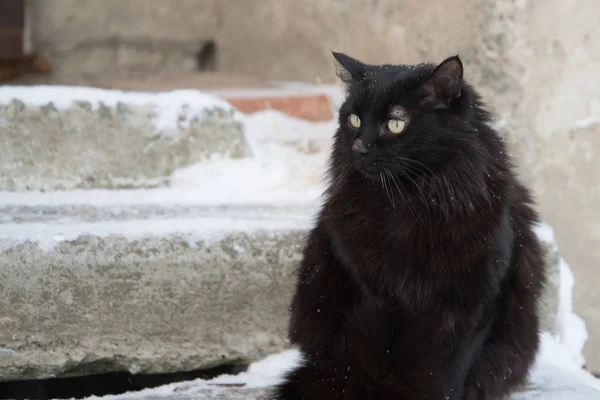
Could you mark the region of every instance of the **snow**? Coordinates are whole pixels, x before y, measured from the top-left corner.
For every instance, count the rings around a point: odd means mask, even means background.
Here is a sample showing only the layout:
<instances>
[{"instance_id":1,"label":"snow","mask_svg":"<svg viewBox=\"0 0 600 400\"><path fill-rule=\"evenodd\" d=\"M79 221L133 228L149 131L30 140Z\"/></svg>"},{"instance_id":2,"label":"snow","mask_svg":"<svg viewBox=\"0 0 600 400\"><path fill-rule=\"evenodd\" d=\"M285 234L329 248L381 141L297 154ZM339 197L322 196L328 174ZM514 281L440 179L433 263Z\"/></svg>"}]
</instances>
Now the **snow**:
<instances>
[{"instance_id":1,"label":"snow","mask_svg":"<svg viewBox=\"0 0 600 400\"><path fill-rule=\"evenodd\" d=\"M181 181L177 182L174 188L122 190L79 190L55 192L6 192L0 191L0 207L21 205L34 207L52 206L87 205L98 207L134 205L162 205L166 206L185 205L193 205L206 206L218 204L237 205L255 205L268 204L275 205L302 204L318 201L322 191L310 188L302 191L288 188L278 188L276 182L271 181L258 183L264 190L243 190L252 184L250 178L243 182L241 177L250 175L249 170L261 170L261 165L232 162L240 167L244 166L247 170L236 173L235 169L218 171L222 180L215 179L198 186L180 187ZM177 179L193 181L198 177L193 173L202 174L213 168L217 169L219 163L182 170L182 175L178 176L176 171ZM242 181L243 185L238 189L233 182L230 187L226 184L229 178ZM268 192L264 188L269 188L269 183L273 184ZM231 163L225 165L231 168Z\"/></svg>"},{"instance_id":2,"label":"snow","mask_svg":"<svg viewBox=\"0 0 600 400\"><path fill-rule=\"evenodd\" d=\"M243 117L244 133L254 156L241 159L227 159L216 157L209 161L196 164L177 170L172 174L169 188L124 190L83 190L48 192L0 192L0 207L20 205L34 206L60 206L84 204L100 207L121 205L189 205L242 204L266 204L275 205L298 204L315 204L323 192L326 164L330 149L332 133L335 129L335 122L313 123L290 117L271 109ZM2 97L2 89L0 89L0 102Z\"/></svg>"},{"instance_id":3,"label":"snow","mask_svg":"<svg viewBox=\"0 0 600 400\"><path fill-rule=\"evenodd\" d=\"M583 348L588 338L585 322L573 312L572 300L573 296L574 276L568 264L562 259L560 261L560 279L559 304L557 316L557 323L559 327L559 340L570 353L572 357L579 366L583 366L586 363L582 354Z\"/></svg>"},{"instance_id":4,"label":"snow","mask_svg":"<svg viewBox=\"0 0 600 400\"><path fill-rule=\"evenodd\" d=\"M566 347L548 333L541 334L541 348L532 373L533 381L536 381L540 375L549 375L547 370L561 370L563 378L572 378L590 387L600 391L600 384L600 380L581 368L579 360L573 359L572 350ZM600 399L600 392L596 394ZM555 377L552 379L560 379L560 377Z\"/></svg>"},{"instance_id":5,"label":"snow","mask_svg":"<svg viewBox=\"0 0 600 400\"><path fill-rule=\"evenodd\" d=\"M554 230L547 224L543 222L539 222L534 228L534 231L538 239L542 242L547 244L554 245L555 239Z\"/></svg>"},{"instance_id":6,"label":"snow","mask_svg":"<svg viewBox=\"0 0 600 400\"><path fill-rule=\"evenodd\" d=\"M14 100L18 100L31 107L40 107L51 103L58 109L63 109L71 107L77 102L89 102L94 110L102 104L108 107L116 107L121 104L128 106L152 106L156 112L154 123L158 131L169 136L186 129L193 120L202 115L208 110L219 108L232 113L233 117L239 120L242 116L229 103L217 97L195 90L178 90L160 93L125 92L124 91L72 86L1 86L0 91L0 104L8 104Z\"/></svg>"},{"instance_id":7,"label":"snow","mask_svg":"<svg viewBox=\"0 0 600 400\"><path fill-rule=\"evenodd\" d=\"M572 302L573 296L574 276L568 264L561 258L559 262L559 303L557 313L557 325L559 336L557 339L571 355L572 360L582 368L585 362L582 352L585 343L588 338L588 334L583 320L573 312L573 306ZM553 251L558 251L553 229L546 223L540 222L535 228L535 233L540 241L548 245L553 246Z\"/></svg>"},{"instance_id":8,"label":"snow","mask_svg":"<svg viewBox=\"0 0 600 400\"><path fill-rule=\"evenodd\" d=\"M42 251L52 251L57 244L66 241L72 241L84 235L91 235L102 238L116 235L131 240L138 240L155 237L162 237L175 236L185 241L192 247L198 240L208 244L231 233L264 231L271 232L290 230L305 230L310 228L310 217L306 214L293 215L280 213L282 214L260 215L253 218L253 214L243 218L236 216L207 216L199 218L173 218L124 221L107 221L88 223L83 222L65 223L54 223L0 224L0 251L13 247L21 243L28 242L36 243Z\"/></svg>"},{"instance_id":9,"label":"snow","mask_svg":"<svg viewBox=\"0 0 600 400\"><path fill-rule=\"evenodd\" d=\"M575 121L572 125L572 127L577 128L585 128L597 123L600 123L600 118L597 116L591 115L587 117L580 120Z\"/></svg>"},{"instance_id":10,"label":"snow","mask_svg":"<svg viewBox=\"0 0 600 400\"><path fill-rule=\"evenodd\" d=\"M267 110L244 117L244 133L254 157L243 159L215 159L208 163L198 164L176 171L171 178L171 185L176 188L200 188L214 196L221 196L221 202L235 197L241 202L303 202L316 200L323 192L327 158L330 152L331 138L335 128L335 122L313 123L287 116L275 110Z\"/></svg>"}]
</instances>

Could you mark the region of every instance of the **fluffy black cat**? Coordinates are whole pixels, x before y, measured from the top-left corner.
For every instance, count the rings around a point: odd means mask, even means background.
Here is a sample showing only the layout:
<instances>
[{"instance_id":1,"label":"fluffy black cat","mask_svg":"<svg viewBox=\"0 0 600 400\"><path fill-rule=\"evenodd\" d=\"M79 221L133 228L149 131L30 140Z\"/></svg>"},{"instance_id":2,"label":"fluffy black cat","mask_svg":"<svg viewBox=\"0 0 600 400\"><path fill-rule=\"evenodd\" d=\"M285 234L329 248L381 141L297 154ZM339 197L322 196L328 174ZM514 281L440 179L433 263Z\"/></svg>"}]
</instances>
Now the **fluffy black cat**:
<instances>
[{"instance_id":1,"label":"fluffy black cat","mask_svg":"<svg viewBox=\"0 0 600 400\"><path fill-rule=\"evenodd\" d=\"M538 300L545 276L541 248L531 228L538 221L528 190L518 182L502 139L490 126L490 117L474 89L463 80L463 65L457 55L437 65L367 65L345 55L334 53L342 80L347 84L347 97L339 112L339 125L331 158L330 183L322 210L308 238L292 308L289 336L292 342L299 345L306 359L301 367L287 373L284 382L275 389L275 399L383 399L476 400L504 398L525 382L538 348Z\"/></svg>"}]
</instances>

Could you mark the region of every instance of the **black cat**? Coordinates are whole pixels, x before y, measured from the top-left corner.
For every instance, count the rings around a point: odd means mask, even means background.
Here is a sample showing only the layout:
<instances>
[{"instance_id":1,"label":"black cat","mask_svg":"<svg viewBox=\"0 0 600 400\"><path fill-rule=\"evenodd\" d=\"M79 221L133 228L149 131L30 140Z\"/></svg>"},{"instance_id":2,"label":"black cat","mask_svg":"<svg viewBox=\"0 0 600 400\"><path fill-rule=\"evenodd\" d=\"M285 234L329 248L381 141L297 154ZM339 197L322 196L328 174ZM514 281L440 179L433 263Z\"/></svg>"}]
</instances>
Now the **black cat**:
<instances>
[{"instance_id":1,"label":"black cat","mask_svg":"<svg viewBox=\"0 0 600 400\"><path fill-rule=\"evenodd\" d=\"M531 228L539 219L531 207L530 193L517 180L503 140L489 125L490 117L473 88L463 80L463 65L457 55L437 65L367 65L345 55L334 53L342 80L347 84L347 97L341 108L330 168L331 181L316 225L309 235L293 303L289 334L292 342L299 345L306 359L301 368L288 372L283 383L275 389L275 399L412 399L449 400L503 399L525 382L538 348L538 300L545 276L541 249Z\"/></svg>"}]
</instances>

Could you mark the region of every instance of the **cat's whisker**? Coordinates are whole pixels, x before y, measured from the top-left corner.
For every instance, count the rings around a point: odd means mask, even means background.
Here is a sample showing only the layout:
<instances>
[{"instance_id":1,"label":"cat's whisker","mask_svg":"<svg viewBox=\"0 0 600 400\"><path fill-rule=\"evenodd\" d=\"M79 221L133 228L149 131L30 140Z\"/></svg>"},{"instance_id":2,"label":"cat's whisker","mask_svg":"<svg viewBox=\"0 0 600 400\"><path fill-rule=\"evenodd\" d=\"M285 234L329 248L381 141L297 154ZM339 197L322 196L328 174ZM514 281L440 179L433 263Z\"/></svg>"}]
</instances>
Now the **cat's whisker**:
<instances>
[{"instance_id":1,"label":"cat's whisker","mask_svg":"<svg viewBox=\"0 0 600 400\"><path fill-rule=\"evenodd\" d=\"M432 225L433 225L431 212L428 199L425 195L423 190L419 184L406 172L401 168L399 168L398 171L409 180L410 180L417 189L419 191L419 195L426 208L429 222L429 227L431 233L432 230Z\"/></svg>"},{"instance_id":2,"label":"cat's whisker","mask_svg":"<svg viewBox=\"0 0 600 400\"><path fill-rule=\"evenodd\" d=\"M386 173L391 179L398 191L402 198L403 203L405 203L407 207L413 216L418 225L421 230L423 229L421 222L422 222L418 216L418 212L412 207L413 205L408 194L402 192L407 192L401 182L400 186L391 172L387 169L383 168ZM402 186L402 189L399 187ZM403 195L406 194L406 197Z\"/></svg>"},{"instance_id":3,"label":"cat's whisker","mask_svg":"<svg viewBox=\"0 0 600 400\"><path fill-rule=\"evenodd\" d=\"M418 178L422 180L424 185L425 184L430 185L433 179L433 175L426 173L427 171L421 167L417 165L416 165L407 164L402 166L405 170L409 172L415 176L415 178Z\"/></svg>"},{"instance_id":4,"label":"cat's whisker","mask_svg":"<svg viewBox=\"0 0 600 400\"><path fill-rule=\"evenodd\" d=\"M333 191L336 191L338 187L342 185L347 177L352 168L348 165L342 172L338 174L334 174L334 178L331 182L331 188L333 188Z\"/></svg>"},{"instance_id":5,"label":"cat's whisker","mask_svg":"<svg viewBox=\"0 0 600 400\"><path fill-rule=\"evenodd\" d=\"M396 187L398 192L402 199L403 204L404 203L407 203L406 199L404 196L403 192L398 185L398 184L392 174L387 169L383 168L387 175L388 174L390 176L391 180L394 184Z\"/></svg>"},{"instance_id":6,"label":"cat's whisker","mask_svg":"<svg viewBox=\"0 0 600 400\"><path fill-rule=\"evenodd\" d=\"M403 168L399 168L398 171L400 173L413 183L419 192L421 198L423 202L427 203L427 200L421 187Z\"/></svg>"},{"instance_id":7,"label":"cat's whisker","mask_svg":"<svg viewBox=\"0 0 600 400\"><path fill-rule=\"evenodd\" d=\"M390 198L391 203L392 201L392 205L395 211L395 204L392 190L391 185L391 183L388 189L387 188ZM385 182L386 180L386 188L388 184L388 179L384 177Z\"/></svg>"},{"instance_id":8,"label":"cat's whisker","mask_svg":"<svg viewBox=\"0 0 600 400\"><path fill-rule=\"evenodd\" d=\"M385 179L386 183L386 186L389 185L388 192L390 193L391 197L392 205L395 211L395 199L394 194L392 189L391 184L388 179ZM389 176L389 173L388 174Z\"/></svg>"},{"instance_id":9,"label":"cat's whisker","mask_svg":"<svg viewBox=\"0 0 600 400\"><path fill-rule=\"evenodd\" d=\"M395 212L395 204L393 200L393 198L390 194L390 192L387 185L387 182L384 175L380 172L380 174L382 185L384 188L386 192L388 198Z\"/></svg>"},{"instance_id":10,"label":"cat's whisker","mask_svg":"<svg viewBox=\"0 0 600 400\"><path fill-rule=\"evenodd\" d=\"M439 189L446 185L440 181L439 176L426 174L424 169L417 165L406 164L401 167L399 172L414 184L420 192L421 198L427 209L430 225L433 230L434 225L432 213L432 204L435 204L442 212L444 218L450 214L448 206L448 197L446 191ZM418 161L403 158L402 159L420 164ZM441 218L435 223L435 227L441 222Z\"/></svg>"},{"instance_id":11,"label":"cat's whisker","mask_svg":"<svg viewBox=\"0 0 600 400\"><path fill-rule=\"evenodd\" d=\"M433 171L423 163L416 160L404 157L399 156L401 157L396 156L398 160L399 160L411 163L411 162L418 165L419 167L423 168L423 170L428 172L432 175L435 175Z\"/></svg>"}]
</instances>

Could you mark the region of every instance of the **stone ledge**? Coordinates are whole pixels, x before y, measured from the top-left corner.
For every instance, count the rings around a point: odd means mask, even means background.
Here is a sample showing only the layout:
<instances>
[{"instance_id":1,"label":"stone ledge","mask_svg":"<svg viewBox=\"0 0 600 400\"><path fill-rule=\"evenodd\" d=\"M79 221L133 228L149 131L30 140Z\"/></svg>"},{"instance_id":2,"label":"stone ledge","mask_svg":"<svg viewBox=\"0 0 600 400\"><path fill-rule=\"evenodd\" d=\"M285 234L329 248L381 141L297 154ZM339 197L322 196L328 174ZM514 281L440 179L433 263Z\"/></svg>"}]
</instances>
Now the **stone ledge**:
<instances>
[{"instance_id":1,"label":"stone ledge","mask_svg":"<svg viewBox=\"0 0 600 400\"><path fill-rule=\"evenodd\" d=\"M169 372L208 368L227 363L249 362L281 350L286 346L287 315L304 235L310 218L305 217L301 223L287 213L270 211L245 218L234 216L183 218L159 218L113 222L61 223L55 221L0 225L0 349L0 368L3 380L70 376L113 371L129 371L133 373ZM42 244L36 240L49 236L50 242Z\"/></svg>"},{"instance_id":2,"label":"stone ledge","mask_svg":"<svg viewBox=\"0 0 600 400\"><path fill-rule=\"evenodd\" d=\"M71 87L7 87L0 88L0 154L6 155L0 161L0 190L65 190L79 188L131 188L163 186L173 171L217 155L224 157L241 158L251 154L244 137L240 114L223 100L197 91L185 90L154 94Z\"/></svg>"}]
</instances>

